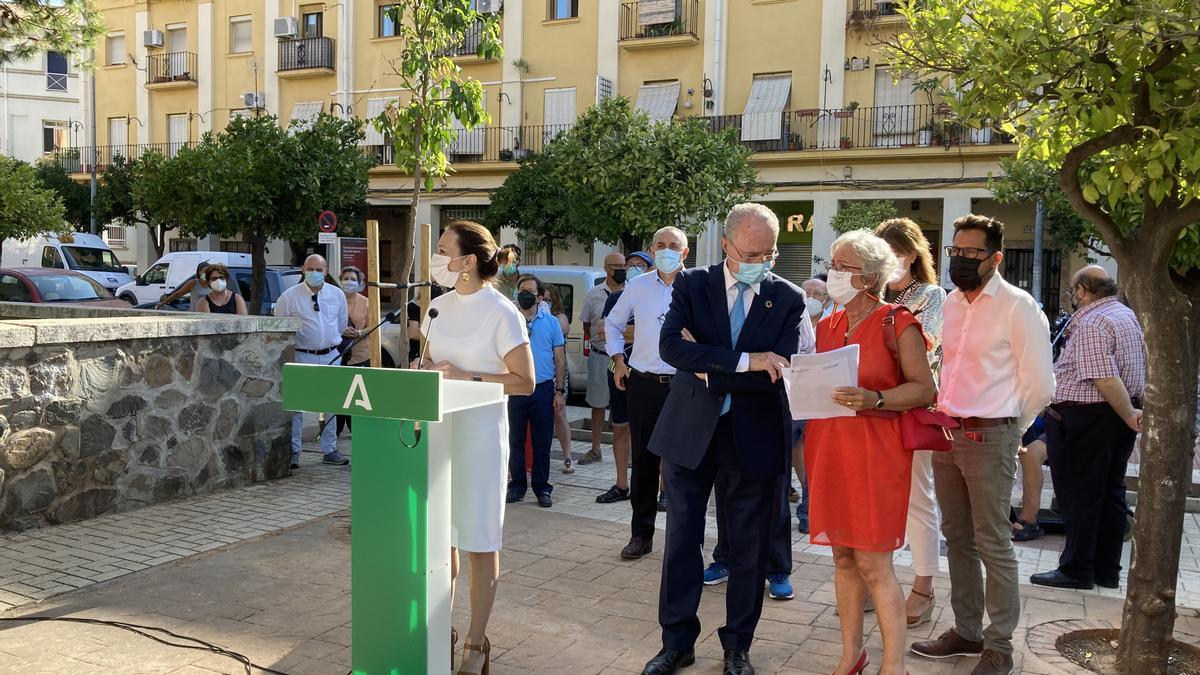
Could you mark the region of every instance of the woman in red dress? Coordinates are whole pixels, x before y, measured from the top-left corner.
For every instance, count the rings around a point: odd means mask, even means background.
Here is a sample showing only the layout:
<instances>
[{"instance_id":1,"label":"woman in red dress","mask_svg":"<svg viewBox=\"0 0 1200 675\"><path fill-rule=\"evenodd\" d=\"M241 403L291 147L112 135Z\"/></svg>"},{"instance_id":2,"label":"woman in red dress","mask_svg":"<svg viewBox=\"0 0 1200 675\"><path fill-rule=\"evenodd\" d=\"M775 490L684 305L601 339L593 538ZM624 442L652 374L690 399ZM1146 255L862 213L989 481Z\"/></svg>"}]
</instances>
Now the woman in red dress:
<instances>
[{"instance_id":1,"label":"woman in red dress","mask_svg":"<svg viewBox=\"0 0 1200 675\"><path fill-rule=\"evenodd\" d=\"M930 404L935 389L926 353L926 342L917 319L904 307L885 304L879 298L897 263L889 245L871 232L862 229L843 235L834 242L827 292L842 308L820 322L817 329L817 352L829 351L850 344L859 344L858 387L837 387L832 399L858 414L808 422L804 457L810 485L810 538L813 543L832 546L835 563L835 584L844 650L835 675L860 674L868 663L863 645L863 613L868 591L875 605L884 645L882 675L903 675L906 622L905 599L892 565L892 553L904 543L912 454L902 446L898 416L902 411ZM899 364L887 345L888 317L894 317Z\"/></svg>"}]
</instances>

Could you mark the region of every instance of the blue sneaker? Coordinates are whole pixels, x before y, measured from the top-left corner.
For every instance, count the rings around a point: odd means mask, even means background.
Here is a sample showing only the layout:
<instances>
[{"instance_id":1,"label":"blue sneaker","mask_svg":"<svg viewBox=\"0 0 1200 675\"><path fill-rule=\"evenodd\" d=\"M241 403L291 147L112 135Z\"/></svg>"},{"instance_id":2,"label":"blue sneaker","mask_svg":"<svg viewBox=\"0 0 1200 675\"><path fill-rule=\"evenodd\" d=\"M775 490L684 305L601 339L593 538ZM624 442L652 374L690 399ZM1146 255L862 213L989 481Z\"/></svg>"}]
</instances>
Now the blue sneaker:
<instances>
[{"instance_id":1,"label":"blue sneaker","mask_svg":"<svg viewBox=\"0 0 1200 675\"><path fill-rule=\"evenodd\" d=\"M703 576L703 584L707 586L715 585L726 582L730 574L729 568L724 564L717 562L712 562L705 570Z\"/></svg>"},{"instance_id":2,"label":"blue sneaker","mask_svg":"<svg viewBox=\"0 0 1200 675\"><path fill-rule=\"evenodd\" d=\"M794 598L794 591L788 575L780 573L778 574L771 574L767 576L768 592L769 597L774 600L790 600Z\"/></svg>"}]
</instances>

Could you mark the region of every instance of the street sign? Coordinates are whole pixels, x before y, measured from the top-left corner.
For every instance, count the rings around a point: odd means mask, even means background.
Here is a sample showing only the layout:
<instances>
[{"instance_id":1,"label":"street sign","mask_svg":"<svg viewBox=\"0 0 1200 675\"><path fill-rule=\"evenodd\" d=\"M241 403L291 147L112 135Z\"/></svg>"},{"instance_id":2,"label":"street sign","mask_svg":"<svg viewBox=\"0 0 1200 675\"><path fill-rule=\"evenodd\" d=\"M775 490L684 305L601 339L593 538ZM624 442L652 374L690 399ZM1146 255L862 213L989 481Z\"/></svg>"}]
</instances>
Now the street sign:
<instances>
[{"instance_id":1,"label":"street sign","mask_svg":"<svg viewBox=\"0 0 1200 675\"><path fill-rule=\"evenodd\" d=\"M336 244L338 238L336 232L320 232L318 235L318 244L323 245L331 245Z\"/></svg>"},{"instance_id":2,"label":"street sign","mask_svg":"<svg viewBox=\"0 0 1200 675\"><path fill-rule=\"evenodd\" d=\"M325 210L318 216L318 223L320 231L324 233L332 233L336 231L337 227L337 219L335 213L329 210Z\"/></svg>"}]
</instances>

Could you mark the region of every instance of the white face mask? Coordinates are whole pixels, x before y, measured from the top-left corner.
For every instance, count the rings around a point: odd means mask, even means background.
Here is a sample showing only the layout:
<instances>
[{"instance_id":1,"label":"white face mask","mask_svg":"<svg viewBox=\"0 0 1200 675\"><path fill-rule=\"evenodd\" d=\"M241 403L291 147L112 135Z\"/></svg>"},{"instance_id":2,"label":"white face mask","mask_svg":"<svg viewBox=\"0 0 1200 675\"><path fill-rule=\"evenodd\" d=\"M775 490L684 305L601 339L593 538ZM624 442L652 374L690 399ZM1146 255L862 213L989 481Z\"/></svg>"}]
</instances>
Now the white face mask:
<instances>
[{"instance_id":1,"label":"white face mask","mask_svg":"<svg viewBox=\"0 0 1200 675\"><path fill-rule=\"evenodd\" d=\"M446 288L453 288L458 280L459 273L451 271L447 267L452 260L458 259L441 254L432 254L430 262L430 271L431 279L437 284Z\"/></svg>"},{"instance_id":2,"label":"white face mask","mask_svg":"<svg viewBox=\"0 0 1200 675\"><path fill-rule=\"evenodd\" d=\"M853 287L852 282L853 273L843 271L829 270L826 284L827 292L831 299L843 307L856 298L861 291Z\"/></svg>"},{"instance_id":3,"label":"white face mask","mask_svg":"<svg viewBox=\"0 0 1200 675\"><path fill-rule=\"evenodd\" d=\"M354 279L346 279L342 281L342 289L348 294L356 293L362 290L362 286Z\"/></svg>"},{"instance_id":4,"label":"white face mask","mask_svg":"<svg viewBox=\"0 0 1200 675\"><path fill-rule=\"evenodd\" d=\"M209 282L210 289L215 292L219 293L224 291L227 287L227 282L221 278L217 278L219 279L214 279Z\"/></svg>"},{"instance_id":5,"label":"white face mask","mask_svg":"<svg viewBox=\"0 0 1200 675\"><path fill-rule=\"evenodd\" d=\"M820 318L824 310L824 305L819 299L809 297L806 302L807 311L811 319L816 319Z\"/></svg>"},{"instance_id":6,"label":"white face mask","mask_svg":"<svg viewBox=\"0 0 1200 675\"><path fill-rule=\"evenodd\" d=\"M889 279L888 284L894 284L899 283L905 276L908 272L912 262L910 258L897 256L897 266Z\"/></svg>"}]
</instances>

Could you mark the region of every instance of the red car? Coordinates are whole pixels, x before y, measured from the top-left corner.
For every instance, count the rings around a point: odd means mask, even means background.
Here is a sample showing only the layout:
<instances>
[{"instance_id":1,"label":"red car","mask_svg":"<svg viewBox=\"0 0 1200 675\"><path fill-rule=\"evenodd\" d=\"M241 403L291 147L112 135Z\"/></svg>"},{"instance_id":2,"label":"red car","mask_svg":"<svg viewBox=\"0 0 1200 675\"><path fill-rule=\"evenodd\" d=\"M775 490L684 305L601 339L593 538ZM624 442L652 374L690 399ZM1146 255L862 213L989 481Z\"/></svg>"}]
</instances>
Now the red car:
<instances>
[{"instance_id":1,"label":"red car","mask_svg":"<svg viewBox=\"0 0 1200 675\"><path fill-rule=\"evenodd\" d=\"M116 298L105 288L84 274L69 270L50 268L2 268L0 272L0 301L9 302L47 303L91 307L107 307L123 309L130 309L130 304Z\"/></svg>"}]
</instances>

